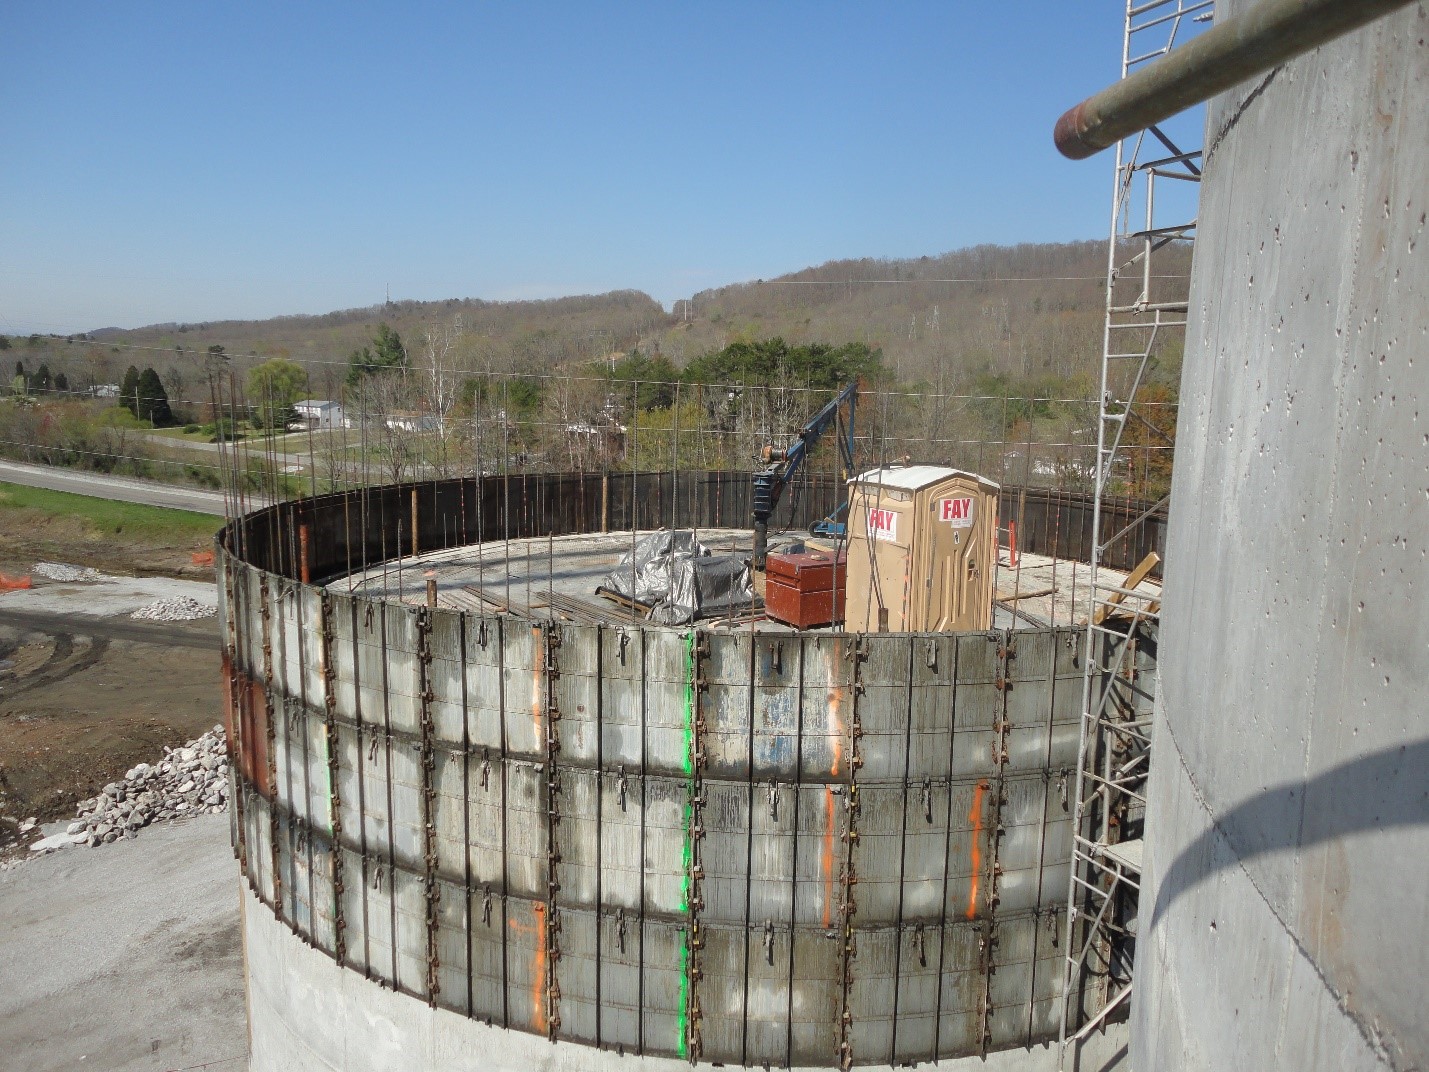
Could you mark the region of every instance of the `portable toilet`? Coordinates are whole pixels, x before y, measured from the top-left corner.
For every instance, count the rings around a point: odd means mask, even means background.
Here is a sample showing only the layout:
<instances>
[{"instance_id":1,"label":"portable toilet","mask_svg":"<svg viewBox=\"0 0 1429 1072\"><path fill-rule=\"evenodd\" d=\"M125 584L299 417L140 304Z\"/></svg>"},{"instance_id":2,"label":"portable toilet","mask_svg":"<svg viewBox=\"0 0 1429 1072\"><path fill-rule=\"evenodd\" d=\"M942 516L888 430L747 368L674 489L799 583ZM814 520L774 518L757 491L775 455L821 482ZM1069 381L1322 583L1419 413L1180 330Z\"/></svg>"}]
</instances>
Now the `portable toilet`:
<instances>
[{"instance_id":1,"label":"portable toilet","mask_svg":"<svg viewBox=\"0 0 1429 1072\"><path fill-rule=\"evenodd\" d=\"M976 631L991 628L993 603L999 484L980 476L941 466L919 465L874 469L852 479L850 489L845 627L854 632L899 631Z\"/></svg>"}]
</instances>

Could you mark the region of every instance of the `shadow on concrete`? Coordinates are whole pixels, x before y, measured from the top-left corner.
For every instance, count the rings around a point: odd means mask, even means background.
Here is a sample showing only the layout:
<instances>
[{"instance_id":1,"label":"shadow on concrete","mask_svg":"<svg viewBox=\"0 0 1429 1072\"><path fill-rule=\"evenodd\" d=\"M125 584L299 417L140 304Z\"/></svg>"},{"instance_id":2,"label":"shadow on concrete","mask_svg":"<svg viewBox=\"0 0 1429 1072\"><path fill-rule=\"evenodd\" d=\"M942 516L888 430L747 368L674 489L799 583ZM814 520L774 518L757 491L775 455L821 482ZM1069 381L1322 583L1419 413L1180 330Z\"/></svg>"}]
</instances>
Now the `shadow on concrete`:
<instances>
[{"instance_id":1,"label":"shadow on concrete","mask_svg":"<svg viewBox=\"0 0 1429 1072\"><path fill-rule=\"evenodd\" d=\"M1280 850L1302 848L1356 833L1429 823L1429 738L1406 745L1376 752L1335 767L1308 780L1269 788L1230 810L1190 844L1172 861L1159 882L1149 928L1154 929L1171 904L1210 875L1235 863Z\"/></svg>"}]
</instances>

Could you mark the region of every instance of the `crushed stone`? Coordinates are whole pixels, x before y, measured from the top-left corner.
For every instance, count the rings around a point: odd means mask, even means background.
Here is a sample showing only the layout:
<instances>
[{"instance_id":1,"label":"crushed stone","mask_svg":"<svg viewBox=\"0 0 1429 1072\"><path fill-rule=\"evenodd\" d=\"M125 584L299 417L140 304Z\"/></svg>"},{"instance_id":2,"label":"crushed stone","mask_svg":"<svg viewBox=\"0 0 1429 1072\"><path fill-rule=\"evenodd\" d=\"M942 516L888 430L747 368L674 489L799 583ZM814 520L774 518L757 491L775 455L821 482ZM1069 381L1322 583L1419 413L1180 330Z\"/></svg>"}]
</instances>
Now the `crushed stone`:
<instances>
[{"instance_id":1,"label":"crushed stone","mask_svg":"<svg viewBox=\"0 0 1429 1072\"><path fill-rule=\"evenodd\" d=\"M216 615L216 606L202 603L189 596L160 599L131 613L130 618L138 620L169 621L189 621L210 617Z\"/></svg>"},{"instance_id":2,"label":"crushed stone","mask_svg":"<svg viewBox=\"0 0 1429 1072\"><path fill-rule=\"evenodd\" d=\"M99 580L101 575L96 569L52 562L36 562L33 567L31 572L51 580L62 582L95 582Z\"/></svg>"},{"instance_id":3,"label":"crushed stone","mask_svg":"<svg viewBox=\"0 0 1429 1072\"><path fill-rule=\"evenodd\" d=\"M153 764L141 763L127 771L123 779L106 785L98 796L79 802L76 819L62 832L41 839L30 846L33 854L41 855L75 845L95 847L133 836L153 823L227 811L229 790L226 734L222 726L215 726L212 730L178 748L166 748L163 759Z\"/></svg>"}]
</instances>

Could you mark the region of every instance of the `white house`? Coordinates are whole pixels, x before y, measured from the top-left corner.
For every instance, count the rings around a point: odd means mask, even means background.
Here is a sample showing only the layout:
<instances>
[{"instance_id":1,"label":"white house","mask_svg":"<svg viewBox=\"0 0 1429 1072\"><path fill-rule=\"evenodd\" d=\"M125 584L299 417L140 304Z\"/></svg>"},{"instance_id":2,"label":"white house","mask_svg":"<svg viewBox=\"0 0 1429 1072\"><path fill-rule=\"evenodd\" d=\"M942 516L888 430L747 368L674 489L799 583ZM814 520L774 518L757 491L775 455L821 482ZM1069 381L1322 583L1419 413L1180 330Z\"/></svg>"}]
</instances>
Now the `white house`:
<instances>
[{"instance_id":1,"label":"white house","mask_svg":"<svg viewBox=\"0 0 1429 1072\"><path fill-rule=\"evenodd\" d=\"M298 417L297 426L302 429L344 428L348 426L342 405L335 401L310 399L296 402L293 407Z\"/></svg>"}]
</instances>

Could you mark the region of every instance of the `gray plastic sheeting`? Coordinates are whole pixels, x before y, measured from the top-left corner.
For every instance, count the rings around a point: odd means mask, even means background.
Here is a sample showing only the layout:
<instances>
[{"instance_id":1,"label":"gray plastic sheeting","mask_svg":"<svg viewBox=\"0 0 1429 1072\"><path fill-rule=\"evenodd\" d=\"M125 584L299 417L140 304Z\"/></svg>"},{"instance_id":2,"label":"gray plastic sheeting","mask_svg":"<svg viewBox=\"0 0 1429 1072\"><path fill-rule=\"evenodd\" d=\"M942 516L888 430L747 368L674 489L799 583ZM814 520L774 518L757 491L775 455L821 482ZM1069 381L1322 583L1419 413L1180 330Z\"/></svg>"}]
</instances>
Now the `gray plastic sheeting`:
<instances>
[{"instance_id":1,"label":"gray plastic sheeting","mask_svg":"<svg viewBox=\"0 0 1429 1072\"><path fill-rule=\"evenodd\" d=\"M650 620L663 624L684 624L703 617L717 616L750 605L753 595L749 567L742 557L712 554L710 549L699 543L693 530L660 530L639 540L631 551L622 556L614 569L605 578L601 588L652 607Z\"/></svg>"}]
</instances>

